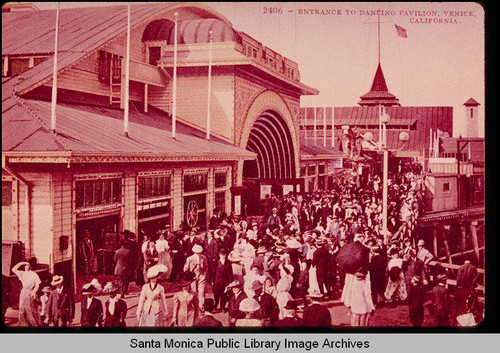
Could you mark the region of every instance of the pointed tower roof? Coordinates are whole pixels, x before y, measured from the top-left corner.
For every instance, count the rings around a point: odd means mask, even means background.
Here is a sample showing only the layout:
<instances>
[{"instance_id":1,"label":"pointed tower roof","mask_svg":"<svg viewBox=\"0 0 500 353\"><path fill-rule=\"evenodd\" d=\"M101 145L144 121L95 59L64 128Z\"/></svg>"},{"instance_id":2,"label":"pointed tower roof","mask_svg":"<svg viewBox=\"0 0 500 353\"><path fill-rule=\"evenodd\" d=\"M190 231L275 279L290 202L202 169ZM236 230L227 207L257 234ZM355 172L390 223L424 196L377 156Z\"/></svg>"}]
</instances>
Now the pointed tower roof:
<instances>
[{"instance_id":1,"label":"pointed tower roof","mask_svg":"<svg viewBox=\"0 0 500 353\"><path fill-rule=\"evenodd\" d=\"M464 103L465 106L477 106L481 104L477 102L474 98L470 98L467 102Z\"/></svg>"},{"instance_id":2,"label":"pointed tower roof","mask_svg":"<svg viewBox=\"0 0 500 353\"><path fill-rule=\"evenodd\" d=\"M393 106L400 106L399 99L388 91L387 85L383 73L380 63L379 63L377 68L373 82L370 91L364 95L360 97L361 101L357 103L362 106L372 106L376 105Z\"/></svg>"}]
</instances>

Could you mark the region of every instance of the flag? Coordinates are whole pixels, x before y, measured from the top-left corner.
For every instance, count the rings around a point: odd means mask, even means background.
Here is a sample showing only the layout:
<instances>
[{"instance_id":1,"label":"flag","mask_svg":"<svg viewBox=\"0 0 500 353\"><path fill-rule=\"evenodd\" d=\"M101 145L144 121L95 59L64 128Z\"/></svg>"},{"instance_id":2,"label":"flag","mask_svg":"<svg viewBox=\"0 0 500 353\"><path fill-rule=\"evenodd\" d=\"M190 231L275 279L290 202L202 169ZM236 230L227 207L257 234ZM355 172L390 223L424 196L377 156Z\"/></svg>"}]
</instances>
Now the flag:
<instances>
[{"instance_id":1,"label":"flag","mask_svg":"<svg viewBox=\"0 0 500 353\"><path fill-rule=\"evenodd\" d=\"M443 131L438 128L437 131L437 136L440 138L447 138L449 137L449 133L445 131Z\"/></svg>"},{"instance_id":2,"label":"flag","mask_svg":"<svg viewBox=\"0 0 500 353\"><path fill-rule=\"evenodd\" d=\"M407 38L407 33L405 28L404 30L404 28L397 25L395 25L395 26L397 33L400 37Z\"/></svg>"}]
</instances>

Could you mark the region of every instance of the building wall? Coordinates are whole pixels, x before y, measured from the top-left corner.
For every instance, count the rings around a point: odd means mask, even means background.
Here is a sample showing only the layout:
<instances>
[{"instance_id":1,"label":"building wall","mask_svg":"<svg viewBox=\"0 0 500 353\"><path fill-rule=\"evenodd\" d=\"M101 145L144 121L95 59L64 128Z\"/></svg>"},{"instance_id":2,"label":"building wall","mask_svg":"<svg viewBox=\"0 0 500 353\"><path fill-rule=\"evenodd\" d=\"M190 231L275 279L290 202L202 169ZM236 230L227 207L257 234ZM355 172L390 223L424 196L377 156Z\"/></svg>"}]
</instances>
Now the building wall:
<instances>
[{"instance_id":1,"label":"building wall","mask_svg":"<svg viewBox=\"0 0 500 353\"><path fill-rule=\"evenodd\" d=\"M426 211L430 212L439 211L453 210L458 208L457 187L457 180L456 176L436 176L428 175L425 180ZM448 191L445 191L445 184L448 184Z\"/></svg>"},{"instance_id":2,"label":"building wall","mask_svg":"<svg viewBox=\"0 0 500 353\"><path fill-rule=\"evenodd\" d=\"M206 132L207 117L208 67L193 67L188 68L178 68L177 87L177 115L179 120L184 122L201 130ZM234 141L234 123L233 119L234 113L234 69L231 67L212 67L211 92L211 117L210 124L211 134L215 135L224 139L229 142Z\"/></svg>"},{"instance_id":3,"label":"building wall","mask_svg":"<svg viewBox=\"0 0 500 353\"><path fill-rule=\"evenodd\" d=\"M73 191L72 174L61 171L57 171L52 174L52 186L53 212L53 263L56 263L72 259L73 249L72 245L73 235L73 216L72 212L73 208ZM61 249L60 244L60 237L63 236L68 237L68 249Z\"/></svg>"}]
</instances>

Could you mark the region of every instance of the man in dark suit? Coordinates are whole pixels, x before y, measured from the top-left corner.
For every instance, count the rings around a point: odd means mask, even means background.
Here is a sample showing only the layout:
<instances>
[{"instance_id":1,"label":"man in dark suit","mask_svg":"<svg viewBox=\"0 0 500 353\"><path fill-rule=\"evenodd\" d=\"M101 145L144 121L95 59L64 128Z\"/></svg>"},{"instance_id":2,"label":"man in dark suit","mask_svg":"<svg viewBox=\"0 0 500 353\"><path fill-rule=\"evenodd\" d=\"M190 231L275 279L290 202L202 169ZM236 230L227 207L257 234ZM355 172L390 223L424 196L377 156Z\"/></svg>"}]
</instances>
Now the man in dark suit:
<instances>
[{"instance_id":1,"label":"man in dark suit","mask_svg":"<svg viewBox=\"0 0 500 353\"><path fill-rule=\"evenodd\" d=\"M316 272L317 280L321 294L324 295L325 293L324 285L327 272L327 268L329 265L328 261L329 259L329 250L327 246L327 241L324 239L320 239L317 243L318 249L314 252L312 262L312 266L316 266Z\"/></svg>"},{"instance_id":2,"label":"man in dark suit","mask_svg":"<svg viewBox=\"0 0 500 353\"><path fill-rule=\"evenodd\" d=\"M252 284L252 289L255 294L254 299L258 302L260 306L258 318L262 320L262 326L273 326L276 321L277 321L279 313L279 309L276 300L269 294L263 291L263 284L259 280L255 280Z\"/></svg>"},{"instance_id":3,"label":"man in dark suit","mask_svg":"<svg viewBox=\"0 0 500 353\"><path fill-rule=\"evenodd\" d=\"M205 301L203 308L204 310L204 315L200 317L195 320L194 325L196 327L223 327L222 323L218 320L214 318L213 314L214 304L214 300L208 297Z\"/></svg>"},{"instance_id":4,"label":"man in dark suit","mask_svg":"<svg viewBox=\"0 0 500 353\"><path fill-rule=\"evenodd\" d=\"M86 283L82 288L81 295L82 293L83 297L81 304L81 327L102 327L103 311L103 307L102 303L98 298L94 298L94 294L97 290L97 287L92 283Z\"/></svg>"},{"instance_id":5,"label":"man in dark suit","mask_svg":"<svg viewBox=\"0 0 500 353\"><path fill-rule=\"evenodd\" d=\"M242 290L242 283L236 280L229 284L227 288L233 291L228 305L228 318L229 326L235 326L236 319L237 320L245 317L245 313L239 310L239 306L242 300L248 297L246 295Z\"/></svg>"},{"instance_id":6,"label":"man in dark suit","mask_svg":"<svg viewBox=\"0 0 500 353\"><path fill-rule=\"evenodd\" d=\"M183 247L185 259L194 254L192 250L193 246L197 244L202 245L197 235L197 228L193 227L189 232L187 237L184 239L183 243Z\"/></svg>"},{"instance_id":7,"label":"man in dark suit","mask_svg":"<svg viewBox=\"0 0 500 353\"><path fill-rule=\"evenodd\" d=\"M204 253L207 259L208 263L207 279L207 283L213 286L215 277L215 272L219 258L219 249L220 247L218 241L214 237L213 231L211 230L207 232L207 238L204 245Z\"/></svg>"},{"instance_id":8,"label":"man in dark suit","mask_svg":"<svg viewBox=\"0 0 500 353\"><path fill-rule=\"evenodd\" d=\"M432 289L433 295L433 313L435 317L436 322L436 326L449 326L449 319L451 312L451 299L450 294L446 286L447 276L444 274L439 274L437 278L438 284Z\"/></svg>"},{"instance_id":9,"label":"man in dark suit","mask_svg":"<svg viewBox=\"0 0 500 353\"><path fill-rule=\"evenodd\" d=\"M114 259L115 265L114 274L119 277L121 293L122 297L128 294L128 287L134 276L135 264L135 255L133 251L126 247L126 243L124 241L120 248L115 251Z\"/></svg>"},{"instance_id":10,"label":"man in dark suit","mask_svg":"<svg viewBox=\"0 0 500 353\"><path fill-rule=\"evenodd\" d=\"M311 304L307 306L304 310L304 314L303 319L306 326L313 327L320 327L331 326L332 322L330 311L325 306L321 305L318 301L322 296L320 292L314 291L310 294Z\"/></svg>"},{"instance_id":11,"label":"man in dark suit","mask_svg":"<svg viewBox=\"0 0 500 353\"><path fill-rule=\"evenodd\" d=\"M220 311L225 310L226 305L227 301L227 296L225 292L226 288L233 280L233 275L232 264L227 258L227 251L225 248L221 248L219 255L219 260L218 260L215 272L214 286L213 288L215 305L216 313L220 308Z\"/></svg>"},{"instance_id":12,"label":"man in dark suit","mask_svg":"<svg viewBox=\"0 0 500 353\"><path fill-rule=\"evenodd\" d=\"M71 293L63 283L64 279L63 276L54 275L51 284L55 289L50 294L47 304L48 322L53 323L56 327L60 326L65 327L74 319L75 306L73 297Z\"/></svg>"},{"instance_id":13,"label":"man in dark suit","mask_svg":"<svg viewBox=\"0 0 500 353\"><path fill-rule=\"evenodd\" d=\"M457 288L464 288L473 289L476 287L478 275L478 271L476 266L470 263L470 260L465 260L463 265L458 269L457 274Z\"/></svg>"},{"instance_id":14,"label":"man in dark suit","mask_svg":"<svg viewBox=\"0 0 500 353\"><path fill-rule=\"evenodd\" d=\"M274 326L279 327L301 327L306 326L304 321L296 316L297 303L293 300L289 300L285 306L284 317L276 322Z\"/></svg>"}]
</instances>

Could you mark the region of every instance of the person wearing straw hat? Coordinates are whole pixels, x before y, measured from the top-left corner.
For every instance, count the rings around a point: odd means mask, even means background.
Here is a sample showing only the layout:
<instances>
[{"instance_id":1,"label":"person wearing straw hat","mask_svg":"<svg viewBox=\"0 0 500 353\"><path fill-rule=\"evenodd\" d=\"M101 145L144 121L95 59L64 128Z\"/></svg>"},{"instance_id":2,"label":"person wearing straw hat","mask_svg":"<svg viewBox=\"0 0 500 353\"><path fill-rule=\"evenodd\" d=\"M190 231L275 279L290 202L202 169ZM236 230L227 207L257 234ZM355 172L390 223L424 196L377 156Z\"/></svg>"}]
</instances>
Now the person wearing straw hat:
<instances>
[{"instance_id":1,"label":"person wearing straw hat","mask_svg":"<svg viewBox=\"0 0 500 353\"><path fill-rule=\"evenodd\" d=\"M86 327L102 327L103 309L103 305L101 301L93 296L100 290L100 285L97 279L93 279L90 283L84 284L82 288L81 293L84 297L81 303L81 326Z\"/></svg>"},{"instance_id":2,"label":"person wearing straw hat","mask_svg":"<svg viewBox=\"0 0 500 353\"><path fill-rule=\"evenodd\" d=\"M58 327L58 326L65 327L72 322L74 318L75 308L74 298L68 288L64 286L64 276L55 275L52 279L51 286L56 288L50 293L49 297L47 310L49 316L48 323Z\"/></svg>"},{"instance_id":3,"label":"person wearing straw hat","mask_svg":"<svg viewBox=\"0 0 500 353\"><path fill-rule=\"evenodd\" d=\"M258 302L253 298L245 298L240 302L239 307L240 312L244 313L244 317L237 319L235 323L235 327L257 327L262 326L262 320L258 319L259 312L260 306Z\"/></svg>"},{"instance_id":4,"label":"person wearing straw hat","mask_svg":"<svg viewBox=\"0 0 500 353\"><path fill-rule=\"evenodd\" d=\"M166 300L164 287L158 284L158 277L160 273L168 271L165 265L154 265L148 269L146 276L149 282L143 285L139 299L136 314L139 321L139 326L158 327L163 325L163 321L167 317L168 311L167 301Z\"/></svg>"},{"instance_id":5,"label":"person wearing straw hat","mask_svg":"<svg viewBox=\"0 0 500 353\"><path fill-rule=\"evenodd\" d=\"M38 308L36 304L36 297L41 281L37 273L33 270L36 263L36 258L31 258L26 262L19 262L12 268L12 272L21 280L22 287L19 298L19 326L40 326L38 312ZM22 266L24 270L20 270Z\"/></svg>"},{"instance_id":6,"label":"person wearing straw hat","mask_svg":"<svg viewBox=\"0 0 500 353\"><path fill-rule=\"evenodd\" d=\"M226 288L233 280L233 274L232 263L228 260L227 255L227 251L225 248L221 248L215 272L215 276L213 289L214 297L215 312L226 310L226 305L228 301L228 298L225 292Z\"/></svg>"},{"instance_id":7,"label":"person wearing straw hat","mask_svg":"<svg viewBox=\"0 0 500 353\"><path fill-rule=\"evenodd\" d=\"M246 294L242 291L242 284L239 280L235 280L227 286L227 290L233 291L229 301L228 306L228 318L229 326L235 326L236 320L245 317L244 312L240 311L239 306L242 300L246 298Z\"/></svg>"},{"instance_id":8,"label":"person wearing straw hat","mask_svg":"<svg viewBox=\"0 0 500 353\"><path fill-rule=\"evenodd\" d=\"M206 281L208 270L208 262L207 258L203 253L203 247L199 244L195 244L192 248L193 254L187 258L184 267L184 272L192 272L195 276L195 280L191 284L191 288L192 292L198 294L198 303L202 310L205 298Z\"/></svg>"},{"instance_id":9,"label":"person wearing straw hat","mask_svg":"<svg viewBox=\"0 0 500 353\"><path fill-rule=\"evenodd\" d=\"M180 291L175 293L173 299L174 305L171 326L185 327L189 327L193 326L196 319L197 319L199 308L198 298L196 294L191 291L191 284L196 280L194 272L184 272L182 279L178 282L178 286L182 289Z\"/></svg>"},{"instance_id":10,"label":"person wearing straw hat","mask_svg":"<svg viewBox=\"0 0 500 353\"><path fill-rule=\"evenodd\" d=\"M107 282L103 289L103 293L106 293L110 295L110 298L106 301L105 305L104 314L104 327L122 327L126 326L125 320L127 313L127 305L125 301L120 298L117 294L120 288L112 282Z\"/></svg>"},{"instance_id":11,"label":"person wearing straw hat","mask_svg":"<svg viewBox=\"0 0 500 353\"><path fill-rule=\"evenodd\" d=\"M49 285L45 285L42 289L42 295L41 295L39 300L40 300L39 312L40 322L42 326L48 326L48 312L47 308L48 304L49 296L52 290L52 289Z\"/></svg>"}]
</instances>

